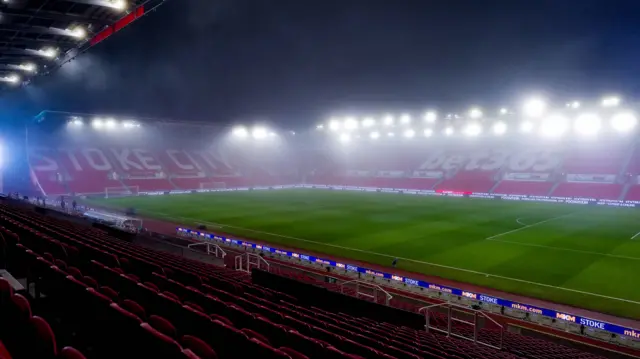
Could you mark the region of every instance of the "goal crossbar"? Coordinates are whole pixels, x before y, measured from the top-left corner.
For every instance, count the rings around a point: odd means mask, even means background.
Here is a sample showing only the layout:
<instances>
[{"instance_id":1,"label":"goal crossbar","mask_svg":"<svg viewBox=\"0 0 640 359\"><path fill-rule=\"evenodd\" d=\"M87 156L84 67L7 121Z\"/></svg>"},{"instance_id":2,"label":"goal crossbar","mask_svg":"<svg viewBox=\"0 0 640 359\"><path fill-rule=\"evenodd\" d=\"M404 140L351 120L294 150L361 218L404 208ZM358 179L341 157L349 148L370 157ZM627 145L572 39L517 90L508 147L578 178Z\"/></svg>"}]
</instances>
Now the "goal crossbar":
<instances>
[{"instance_id":1,"label":"goal crossbar","mask_svg":"<svg viewBox=\"0 0 640 359\"><path fill-rule=\"evenodd\" d=\"M138 195L139 191L139 186L122 186L120 187L105 187L105 198L125 196Z\"/></svg>"},{"instance_id":2,"label":"goal crossbar","mask_svg":"<svg viewBox=\"0 0 640 359\"><path fill-rule=\"evenodd\" d=\"M225 189L226 187L226 183L224 182L201 182L199 185L199 189Z\"/></svg>"}]
</instances>

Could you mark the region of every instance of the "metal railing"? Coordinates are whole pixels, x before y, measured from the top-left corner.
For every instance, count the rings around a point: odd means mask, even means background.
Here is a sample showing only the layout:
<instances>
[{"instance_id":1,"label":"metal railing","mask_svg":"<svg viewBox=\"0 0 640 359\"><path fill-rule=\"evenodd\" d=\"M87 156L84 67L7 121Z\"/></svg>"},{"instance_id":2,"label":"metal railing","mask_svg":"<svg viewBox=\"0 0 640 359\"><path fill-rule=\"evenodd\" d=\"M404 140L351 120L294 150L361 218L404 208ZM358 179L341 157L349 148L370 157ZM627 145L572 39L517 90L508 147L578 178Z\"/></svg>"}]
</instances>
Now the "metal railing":
<instances>
[{"instance_id":1,"label":"metal railing","mask_svg":"<svg viewBox=\"0 0 640 359\"><path fill-rule=\"evenodd\" d=\"M344 294L345 285L351 284L355 284L356 297L361 297L359 296L370 298L374 300L374 302L378 302L378 293L380 292L384 294L385 301L385 305L390 306L390 301L393 297L390 293L378 285L374 284L361 280L350 280L352 281L347 281L340 284L340 291ZM373 294L366 293L361 291L362 287L372 290Z\"/></svg>"},{"instance_id":2,"label":"metal railing","mask_svg":"<svg viewBox=\"0 0 640 359\"><path fill-rule=\"evenodd\" d=\"M191 248L199 246L206 246L206 253L210 255L213 254L215 257L224 259L226 257L227 253L218 245L214 243L202 242L200 243L194 243L187 245L187 248Z\"/></svg>"},{"instance_id":3,"label":"metal railing","mask_svg":"<svg viewBox=\"0 0 640 359\"><path fill-rule=\"evenodd\" d=\"M265 267L268 273L270 270L270 263L261 256L257 254L249 252L244 253L235 257L235 269L240 271L244 271L251 274L251 268L255 267L260 269Z\"/></svg>"},{"instance_id":4,"label":"metal railing","mask_svg":"<svg viewBox=\"0 0 640 359\"><path fill-rule=\"evenodd\" d=\"M428 332L433 331L443 333L447 335L467 340L490 347L501 350L503 345L504 327L496 321L481 311L469 307L448 302L426 306L421 308L420 307L419 312L424 312L426 321L424 329ZM499 327L499 338L496 344L479 340L478 335L480 329L478 323L479 317L487 319ZM443 329L436 326L432 325L431 320L432 316L430 312L437 308L446 308L447 328ZM456 323L473 327L473 337L466 336L455 332L453 324ZM458 318L453 315L460 312L466 316L473 316L473 321ZM455 329L461 329L459 327Z\"/></svg>"}]
</instances>

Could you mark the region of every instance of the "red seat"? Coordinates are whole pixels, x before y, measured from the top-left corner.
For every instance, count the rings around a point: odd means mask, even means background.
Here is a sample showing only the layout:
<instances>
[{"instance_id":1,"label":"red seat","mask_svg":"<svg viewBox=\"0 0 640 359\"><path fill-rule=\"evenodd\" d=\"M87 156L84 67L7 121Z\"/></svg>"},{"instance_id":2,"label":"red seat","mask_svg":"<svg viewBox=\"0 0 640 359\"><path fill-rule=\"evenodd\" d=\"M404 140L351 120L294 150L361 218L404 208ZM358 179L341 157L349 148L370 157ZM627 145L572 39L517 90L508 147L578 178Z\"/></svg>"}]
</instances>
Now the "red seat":
<instances>
[{"instance_id":1,"label":"red seat","mask_svg":"<svg viewBox=\"0 0 640 359\"><path fill-rule=\"evenodd\" d=\"M290 348L286 347L281 347L278 349L291 357L291 359L308 359L308 357Z\"/></svg>"},{"instance_id":2,"label":"red seat","mask_svg":"<svg viewBox=\"0 0 640 359\"><path fill-rule=\"evenodd\" d=\"M139 324L143 331L141 347L149 358L155 357L170 358L178 358L182 356L182 348L174 339L157 330L147 323Z\"/></svg>"},{"instance_id":3,"label":"red seat","mask_svg":"<svg viewBox=\"0 0 640 359\"><path fill-rule=\"evenodd\" d=\"M156 315L152 315L148 318L147 323L156 330L169 337L176 339L177 337L177 331L173 324L166 319L162 317Z\"/></svg>"},{"instance_id":4,"label":"red seat","mask_svg":"<svg viewBox=\"0 0 640 359\"><path fill-rule=\"evenodd\" d=\"M189 349L201 359L216 359L218 358L215 351L204 341L194 336L186 335L181 338L180 344L181 342L183 349Z\"/></svg>"},{"instance_id":5,"label":"red seat","mask_svg":"<svg viewBox=\"0 0 640 359\"><path fill-rule=\"evenodd\" d=\"M58 355L58 359L86 359L84 355L79 351L71 347L64 347L60 352Z\"/></svg>"},{"instance_id":6,"label":"red seat","mask_svg":"<svg viewBox=\"0 0 640 359\"><path fill-rule=\"evenodd\" d=\"M50 325L42 318L35 316L30 319L31 330L31 334L27 351L30 358L43 358L41 359L54 358L57 356L57 351L56 340Z\"/></svg>"}]
</instances>

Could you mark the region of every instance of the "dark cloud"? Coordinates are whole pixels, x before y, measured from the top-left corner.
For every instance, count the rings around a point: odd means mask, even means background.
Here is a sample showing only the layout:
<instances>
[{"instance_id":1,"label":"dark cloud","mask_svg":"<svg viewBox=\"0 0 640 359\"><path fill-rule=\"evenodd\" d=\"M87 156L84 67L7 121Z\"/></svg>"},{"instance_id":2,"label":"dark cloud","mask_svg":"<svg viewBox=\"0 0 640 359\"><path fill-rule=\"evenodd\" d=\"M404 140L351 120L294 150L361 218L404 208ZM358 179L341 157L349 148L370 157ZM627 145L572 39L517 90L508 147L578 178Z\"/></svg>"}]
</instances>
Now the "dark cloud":
<instances>
[{"instance_id":1,"label":"dark cloud","mask_svg":"<svg viewBox=\"0 0 640 359\"><path fill-rule=\"evenodd\" d=\"M594 97L605 91L619 91L628 96L638 96L638 53L640 2L633 0L602 1L594 0L571 1L531 0L491 1L463 0L436 1L424 0L333 0L317 1L261 0L223 1L173 0L63 68L59 73L20 92L2 98L0 105L15 111L36 113L45 108L98 112L108 112L224 122L262 115L288 125L307 125L335 110L374 111L407 107L420 109L431 104L454 109L473 103L491 106L513 101L531 91L543 91L558 97Z\"/></svg>"}]
</instances>

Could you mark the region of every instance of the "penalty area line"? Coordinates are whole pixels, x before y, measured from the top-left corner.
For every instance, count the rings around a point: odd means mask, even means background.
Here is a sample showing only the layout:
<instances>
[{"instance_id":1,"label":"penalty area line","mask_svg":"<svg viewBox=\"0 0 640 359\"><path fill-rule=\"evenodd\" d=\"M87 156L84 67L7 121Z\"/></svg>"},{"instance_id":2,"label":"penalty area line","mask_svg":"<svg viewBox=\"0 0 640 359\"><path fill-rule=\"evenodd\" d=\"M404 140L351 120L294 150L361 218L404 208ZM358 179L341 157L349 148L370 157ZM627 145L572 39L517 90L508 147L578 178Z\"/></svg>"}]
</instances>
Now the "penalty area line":
<instances>
[{"instance_id":1,"label":"penalty area line","mask_svg":"<svg viewBox=\"0 0 640 359\"><path fill-rule=\"evenodd\" d=\"M640 232L636 233L633 237L632 235L631 240L633 240L640 235Z\"/></svg>"},{"instance_id":2,"label":"penalty area line","mask_svg":"<svg viewBox=\"0 0 640 359\"><path fill-rule=\"evenodd\" d=\"M561 251L565 251L584 254L594 255L607 257L624 259L640 261L640 257L636 257L620 255L591 251L580 250L568 248L558 247L539 244L520 242L516 241L512 241L497 239L491 239L491 241L496 242L505 243L523 246L542 248Z\"/></svg>"},{"instance_id":3,"label":"penalty area line","mask_svg":"<svg viewBox=\"0 0 640 359\"><path fill-rule=\"evenodd\" d=\"M485 240L492 240L493 238L497 238L505 235L513 233L545 223L567 217L575 213L576 212L571 212L573 213L566 214L564 215L551 218L541 221L533 223L534 224L525 225L522 227L512 230L497 234L493 236L485 238Z\"/></svg>"},{"instance_id":4,"label":"penalty area line","mask_svg":"<svg viewBox=\"0 0 640 359\"><path fill-rule=\"evenodd\" d=\"M225 227L238 229L254 233L264 234L275 237L291 239L297 241L309 243L351 251L369 254L387 258L396 258L400 260L447 269L474 274L488 277L492 277L510 281L522 283L580 294L639 305L640 302L627 299L620 298L568 288L562 287L515 278L498 275L467 269L433 263L381 253L326 243L300 238L241 227L217 223L201 221L187 217L172 216L167 214L147 211L147 213L154 214L173 220L184 220ZM556 217L529 225L520 229L522 229L539 224L571 215L571 213L563 216Z\"/></svg>"}]
</instances>

